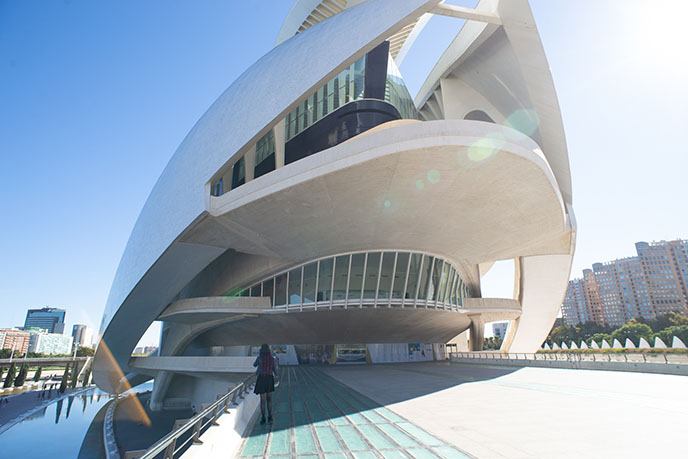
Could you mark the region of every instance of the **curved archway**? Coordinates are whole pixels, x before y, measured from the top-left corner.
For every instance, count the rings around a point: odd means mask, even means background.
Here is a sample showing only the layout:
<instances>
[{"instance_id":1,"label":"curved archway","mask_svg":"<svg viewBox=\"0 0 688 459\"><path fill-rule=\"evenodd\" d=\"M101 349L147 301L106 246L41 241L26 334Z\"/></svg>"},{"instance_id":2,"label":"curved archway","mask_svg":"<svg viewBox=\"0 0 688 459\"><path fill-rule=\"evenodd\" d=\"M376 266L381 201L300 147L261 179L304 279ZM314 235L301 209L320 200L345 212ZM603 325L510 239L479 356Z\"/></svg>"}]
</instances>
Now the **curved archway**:
<instances>
[{"instance_id":1,"label":"curved archway","mask_svg":"<svg viewBox=\"0 0 688 459\"><path fill-rule=\"evenodd\" d=\"M494 124L495 122L487 113L481 110L473 110L465 115L464 119L467 120L489 122Z\"/></svg>"}]
</instances>

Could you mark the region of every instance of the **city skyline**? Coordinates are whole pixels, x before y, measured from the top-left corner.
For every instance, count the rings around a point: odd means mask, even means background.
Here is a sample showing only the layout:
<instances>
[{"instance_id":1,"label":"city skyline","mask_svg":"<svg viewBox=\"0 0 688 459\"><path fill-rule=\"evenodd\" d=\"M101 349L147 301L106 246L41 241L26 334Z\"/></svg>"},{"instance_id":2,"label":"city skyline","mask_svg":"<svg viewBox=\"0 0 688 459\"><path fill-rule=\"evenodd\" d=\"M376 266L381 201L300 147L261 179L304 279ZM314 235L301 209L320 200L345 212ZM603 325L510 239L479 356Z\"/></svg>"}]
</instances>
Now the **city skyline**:
<instances>
[{"instance_id":1,"label":"city skyline","mask_svg":"<svg viewBox=\"0 0 688 459\"><path fill-rule=\"evenodd\" d=\"M635 242L636 255L603 262L593 263L591 268L583 269L583 276L570 280L562 307L563 317L568 326L586 322L594 322L600 325L620 326L632 319L655 319L670 312L688 313L688 240L672 240L674 241Z\"/></svg>"},{"instance_id":2,"label":"city skyline","mask_svg":"<svg viewBox=\"0 0 688 459\"><path fill-rule=\"evenodd\" d=\"M66 325L87 324L97 329L119 257L144 200L176 146L208 106L250 63L272 47L275 36L258 37L239 52L230 46L245 33L244 26L226 27L238 7L247 24L259 20L268 29L277 27L291 5L287 2L270 2L252 7L212 3L194 8L180 4L166 9L155 3L116 10L76 3L49 5L37 12L28 5L1 4L0 69L8 79L0 94L6 102L0 129L0 150L9 160L0 188L3 215L15 215L15 225L7 226L1 248L13 262L0 268L0 309L8 327L20 325L27 309L46 305L64 307L68 312ZM686 238L687 218L666 197L680 195L681 171L688 168L678 120L688 98L681 84L687 75L686 55L680 51L677 21L680 14L661 19L645 16L640 2L581 2L575 6L533 0L532 7L547 54L560 101L569 146L579 234L571 277L597 260L620 258L634 241ZM427 72L422 63L434 60L424 40L451 40L440 35L420 38L401 70L414 96ZM680 2L660 2L657 8L686 9ZM454 31L457 19L432 18ZM119 20L128 22L129 37L120 37ZM156 36L151 38L148 23L159 22ZM195 33L177 34L187 26ZM26 35L24 25L35 27ZM33 134L37 125L43 135ZM594 4L595 16L587 13Z\"/></svg>"}]
</instances>

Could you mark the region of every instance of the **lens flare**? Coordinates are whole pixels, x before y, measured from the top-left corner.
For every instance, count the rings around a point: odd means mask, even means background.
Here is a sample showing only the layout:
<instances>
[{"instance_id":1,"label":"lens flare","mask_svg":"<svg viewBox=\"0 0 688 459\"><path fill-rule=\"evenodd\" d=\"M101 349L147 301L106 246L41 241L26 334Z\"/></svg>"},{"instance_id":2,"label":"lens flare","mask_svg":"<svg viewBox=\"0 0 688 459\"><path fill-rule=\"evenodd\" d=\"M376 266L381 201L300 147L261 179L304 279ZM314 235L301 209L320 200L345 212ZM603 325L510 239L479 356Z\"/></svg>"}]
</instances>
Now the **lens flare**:
<instances>
[{"instance_id":1,"label":"lens flare","mask_svg":"<svg viewBox=\"0 0 688 459\"><path fill-rule=\"evenodd\" d=\"M508 115L507 121L511 127L525 134L530 136L538 129L539 123L539 118L536 112L531 109L519 109Z\"/></svg>"},{"instance_id":2,"label":"lens flare","mask_svg":"<svg viewBox=\"0 0 688 459\"><path fill-rule=\"evenodd\" d=\"M109 369L120 382L119 387L115 388L119 394L123 393L131 389L131 385L129 383L120 367L116 361L105 341L101 339L97 351L102 351L103 358L107 361L106 365ZM151 421L137 397L134 394L133 398L133 411L132 416L133 420L138 422L148 427L151 425Z\"/></svg>"},{"instance_id":3,"label":"lens flare","mask_svg":"<svg viewBox=\"0 0 688 459\"><path fill-rule=\"evenodd\" d=\"M383 204L385 208L387 208L391 207L391 202L389 200L385 200Z\"/></svg>"},{"instance_id":4,"label":"lens flare","mask_svg":"<svg viewBox=\"0 0 688 459\"><path fill-rule=\"evenodd\" d=\"M484 137L473 143L468 149L468 159L475 163L483 162L491 157L504 146L505 141L496 135L488 137Z\"/></svg>"},{"instance_id":5,"label":"lens flare","mask_svg":"<svg viewBox=\"0 0 688 459\"><path fill-rule=\"evenodd\" d=\"M416 179L415 185L418 190L422 190L425 188L425 184L423 180L419 179L417 181Z\"/></svg>"},{"instance_id":6,"label":"lens flare","mask_svg":"<svg viewBox=\"0 0 688 459\"><path fill-rule=\"evenodd\" d=\"M432 184L438 183L440 180L440 175L439 171L435 170L429 170L427 174L427 180Z\"/></svg>"}]
</instances>

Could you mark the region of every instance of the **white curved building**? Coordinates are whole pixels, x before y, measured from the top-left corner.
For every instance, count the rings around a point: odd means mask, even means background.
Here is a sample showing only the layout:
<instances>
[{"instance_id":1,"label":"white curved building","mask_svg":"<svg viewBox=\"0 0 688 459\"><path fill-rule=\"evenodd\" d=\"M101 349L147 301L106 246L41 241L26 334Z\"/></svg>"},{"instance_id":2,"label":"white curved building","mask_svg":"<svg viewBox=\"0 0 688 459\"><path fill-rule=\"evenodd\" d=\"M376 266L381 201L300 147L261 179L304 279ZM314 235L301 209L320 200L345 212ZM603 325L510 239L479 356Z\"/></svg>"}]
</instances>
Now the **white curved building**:
<instances>
[{"instance_id":1,"label":"white curved building","mask_svg":"<svg viewBox=\"0 0 688 459\"><path fill-rule=\"evenodd\" d=\"M112 393L155 376L154 407L161 407L166 397L211 392L212 379L226 389L226 359L239 346L273 343L447 343L470 328L473 350L481 347L484 322L510 320L503 351L524 352L539 349L557 314L567 286L575 239L568 157L557 99L543 48L527 0L481 0L473 10L443 4L438 0L297 0L279 32L276 46L241 75L206 112L179 147L155 185L132 232L115 277L101 325L102 338L96 354L94 374L99 387ZM433 13L466 19L413 101L396 68ZM479 278L498 260L515 260L514 294L512 298L482 298ZM131 351L152 321L164 321L159 357L130 360ZM194 364L180 363L179 356L194 356Z\"/></svg>"}]
</instances>

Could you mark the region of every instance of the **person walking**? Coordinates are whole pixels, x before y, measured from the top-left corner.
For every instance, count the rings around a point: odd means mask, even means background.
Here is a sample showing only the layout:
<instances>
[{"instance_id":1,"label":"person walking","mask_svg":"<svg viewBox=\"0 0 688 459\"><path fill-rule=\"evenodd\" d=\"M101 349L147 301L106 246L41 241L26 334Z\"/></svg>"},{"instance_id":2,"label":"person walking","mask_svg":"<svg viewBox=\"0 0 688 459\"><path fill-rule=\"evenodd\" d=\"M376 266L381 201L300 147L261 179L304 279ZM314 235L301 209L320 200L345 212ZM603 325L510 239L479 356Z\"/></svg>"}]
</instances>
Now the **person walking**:
<instances>
[{"instance_id":1,"label":"person walking","mask_svg":"<svg viewBox=\"0 0 688 459\"><path fill-rule=\"evenodd\" d=\"M278 376L276 363L271 353L270 348L267 344L262 344L259 354L254 362L253 366L257 368L257 378L254 390L254 393L260 395L261 424L266 424L266 419L265 414L268 413L268 422L273 423L271 398L275 388L275 382Z\"/></svg>"}]
</instances>

